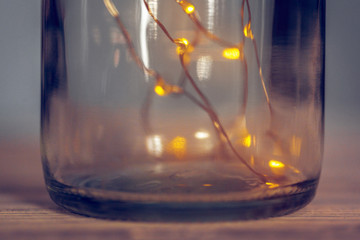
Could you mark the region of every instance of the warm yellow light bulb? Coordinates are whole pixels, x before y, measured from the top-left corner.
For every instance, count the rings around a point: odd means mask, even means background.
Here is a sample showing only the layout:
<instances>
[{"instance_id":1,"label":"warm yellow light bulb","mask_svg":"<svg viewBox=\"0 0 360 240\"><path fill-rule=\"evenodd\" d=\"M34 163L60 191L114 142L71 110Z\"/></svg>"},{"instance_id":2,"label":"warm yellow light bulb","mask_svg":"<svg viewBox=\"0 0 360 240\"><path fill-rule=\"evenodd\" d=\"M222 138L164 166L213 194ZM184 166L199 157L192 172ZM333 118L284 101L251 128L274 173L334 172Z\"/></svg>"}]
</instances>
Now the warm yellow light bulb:
<instances>
[{"instance_id":1,"label":"warm yellow light bulb","mask_svg":"<svg viewBox=\"0 0 360 240\"><path fill-rule=\"evenodd\" d=\"M189 41L185 38L177 38L179 39L175 39L174 42L177 46L177 54L180 55L184 54L187 50L189 45Z\"/></svg>"},{"instance_id":2,"label":"warm yellow light bulb","mask_svg":"<svg viewBox=\"0 0 360 240\"><path fill-rule=\"evenodd\" d=\"M158 85L156 85L154 89L155 93L160 96L164 96L168 94L162 86Z\"/></svg>"},{"instance_id":3,"label":"warm yellow light bulb","mask_svg":"<svg viewBox=\"0 0 360 240\"><path fill-rule=\"evenodd\" d=\"M191 14L193 11L194 13L195 7L192 5L190 5L186 7L185 11L187 14Z\"/></svg>"},{"instance_id":4,"label":"warm yellow light bulb","mask_svg":"<svg viewBox=\"0 0 360 240\"><path fill-rule=\"evenodd\" d=\"M270 167L272 172L276 175L280 176L284 175L285 171L286 167L285 169L285 164L279 161L275 160L270 160L269 163L269 167Z\"/></svg>"},{"instance_id":5,"label":"warm yellow light bulb","mask_svg":"<svg viewBox=\"0 0 360 240\"><path fill-rule=\"evenodd\" d=\"M158 78L156 84L154 88L154 92L158 95L161 96L165 96L171 93L182 93L183 91L183 89L181 87L173 85L171 85L165 82L165 80L161 78Z\"/></svg>"},{"instance_id":6,"label":"warm yellow light bulb","mask_svg":"<svg viewBox=\"0 0 360 240\"><path fill-rule=\"evenodd\" d=\"M177 4L178 2L179 4L187 14L192 14L195 10L194 4L193 6L191 3L190 3L184 0L177 0Z\"/></svg>"},{"instance_id":7,"label":"warm yellow light bulb","mask_svg":"<svg viewBox=\"0 0 360 240\"><path fill-rule=\"evenodd\" d=\"M269 162L269 166L272 168L284 168L285 166L285 164L279 161L275 160L270 160Z\"/></svg>"},{"instance_id":8,"label":"warm yellow light bulb","mask_svg":"<svg viewBox=\"0 0 360 240\"><path fill-rule=\"evenodd\" d=\"M168 95L171 91L171 86L168 85L165 81L165 80L160 77L159 77L156 82L156 84L154 88L154 92L158 95L160 96L164 96Z\"/></svg>"},{"instance_id":9,"label":"warm yellow light bulb","mask_svg":"<svg viewBox=\"0 0 360 240\"><path fill-rule=\"evenodd\" d=\"M244 28L244 32L243 30L245 37L252 39L254 38L251 27L251 23L248 23Z\"/></svg>"},{"instance_id":10,"label":"warm yellow light bulb","mask_svg":"<svg viewBox=\"0 0 360 240\"><path fill-rule=\"evenodd\" d=\"M242 140L242 145L248 148L250 148L252 143L252 137L250 134L248 135L244 138Z\"/></svg>"},{"instance_id":11,"label":"warm yellow light bulb","mask_svg":"<svg viewBox=\"0 0 360 240\"><path fill-rule=\"evenodd\" d=\"M223 50L223 57L231 60L235 60L240 58L241 56L240 50L237 48L227 48Z\"/></svg>"}]
</instances>

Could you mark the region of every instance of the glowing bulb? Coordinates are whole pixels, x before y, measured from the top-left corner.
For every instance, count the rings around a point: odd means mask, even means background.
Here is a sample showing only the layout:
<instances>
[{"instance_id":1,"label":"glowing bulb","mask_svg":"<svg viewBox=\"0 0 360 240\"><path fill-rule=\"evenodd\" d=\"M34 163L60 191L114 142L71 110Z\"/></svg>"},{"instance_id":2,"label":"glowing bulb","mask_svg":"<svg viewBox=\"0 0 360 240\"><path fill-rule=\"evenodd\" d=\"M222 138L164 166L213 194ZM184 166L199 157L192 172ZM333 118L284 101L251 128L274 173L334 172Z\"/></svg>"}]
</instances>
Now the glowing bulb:
<instances>
[{"instance_id":1,"label":"glowing bulb","mask_svg":"<svg viewBox=\"0 0 360 240\"><path fill-rule=\"evenodd\" d=\"M193 6L191 3L190 3L186 1L182 0L177 0L177 4L178 2L179 4L183 9L186 12L184 13L190 14L194 12L195 10L194 4Z\"/></svg>"},{"instance_id":2,"label":"glowing bulb","mask_svg":"<svg viewBox=\"0 0 360 240\"><path fill-rule=\"evenodd\" d=\"M179 39L175 39L174 42L177 46L177 50L176 50L178 55L180 55L184 54L187 50L189 45L189 41L185 38L177 38Z\"/></svg>"},{"instance_id":3,"label":"glowing bulb","mask_svg":"<svg viewBox=\"0 0 360 240\"><path fill-rule=\"evenodd\" d=\"M213 185L211 184L203 184L204 187L211 187Z\"/></svg>"},{"instance_id":4,"label":"glowing bulb","mask_svg":"<svg viewBox=\"0 0 360 240\"><path fill-rule=\"evenodd\" d=\"M155 93L160 96L164 96L168 94L168 92L164 89L165 88L159 85L156 85L154 89Z\"/></svg>"},{"instance_id":5,"label":"glowing bulb","mask_svg":"<svg viewBox=\"0 0 360 240\"><path fill-rule=\"evenodd\" d=\"M235 60L240 58L241 57L240 50L237 48L228 48L223 50L223 57L231 60Z\"/></svg>"},{"instance_id":6,"label":"glowing bulb","mask_svg":"<svg viewBox=\"0 0 360 240\"><path fill-rule=\"evenodd\" d=\"M194 13L195 7L192 5L188 6L187 6L185 11L187 14L191 14L193 11Z\"/></svg>"},{"instance_id":7,"label":"glowing bulb","mask_svg":"<svg viewBox=\"0 0 360 240\"><path fill-rule=\"evenodd\" d=\"M281 162L276 160L270 160L269 162L269 166L272 168L284 168L285 166L286 165Z\"/></svg>"},{"instance_id":8,"label":"glowing bulb","mask_svg":"<svg viewBox=\"0 0 360 240\"><path fill-rule=\"evenodd\" d=\"M243 30L245 37L252 39L254 38L251 28L251 23L248 23L244 28L244 32Z\"/></svg>"},{"instance_id":9,"label":"glowing bulb","mask_svg":"<svg viewBox=\"0 0 360 240\"><path fill-rule=\"evenodd\" d=\"M174 41L177 45L181 45L188 46L189 42L186 38L177 38L179 39L175 39Z\"/></svg>"},{"instance_id":10,"label":"glowing bulb","mask_svg":"<svg viewBox=\"0 0 360 240\"><path fill-rule=\"evenodd\" d=\"M186 152L186 148L187 142L185 138L183 137L177 136L170 142L167 148L168 152L174 155L176 158L181 159L185 156Z\"/></svg>"},{"instance_id":11,"label":"glowing bulb","mask_svg":"<svg viewBox=\"0 0 360 240\"><path fill-rule=\"evenodd\" d=\"M184 90L180 87L173 85L167 84L164 79L158 77L157 82L154 88L154 92L158 95L161 96L165 96L171 93L182 93L183 91Z\"/></svg>"},{"instance_id":12,"label":"glowing bulb","mask_svg":"<svg viewBox=\"0 0 360 240\"><path fill-rule=\"evenodd\" d=\"M210 137L208 136L210 136L208 132L203 131L199 131L195 133L195 138L200 139L205 139Z\"/></svg>"},{"instance_id":13,"label":"glowing bulb","mask_svg":"<svg viewBox=\"0 0 360 240\"><path fill-rule=\"evenodd\" d=\"M269 165L270 167L272 172L276 175L280 176L284 175L285 171L285 164L279 161L275 160L271 160L269 161Z\"/></svg>"},{"instance_id":14,"label":"glowing bulb","mask_svg":"<svg viewBox=\"0 0 360 240\"><path fill-rule=\"evenodd\" d=\"M246 136L246 137L242 139L242 145L248 148L251 147L252 142L252 138L251 135L250 135Z\"/></svg>"}]
</instances>

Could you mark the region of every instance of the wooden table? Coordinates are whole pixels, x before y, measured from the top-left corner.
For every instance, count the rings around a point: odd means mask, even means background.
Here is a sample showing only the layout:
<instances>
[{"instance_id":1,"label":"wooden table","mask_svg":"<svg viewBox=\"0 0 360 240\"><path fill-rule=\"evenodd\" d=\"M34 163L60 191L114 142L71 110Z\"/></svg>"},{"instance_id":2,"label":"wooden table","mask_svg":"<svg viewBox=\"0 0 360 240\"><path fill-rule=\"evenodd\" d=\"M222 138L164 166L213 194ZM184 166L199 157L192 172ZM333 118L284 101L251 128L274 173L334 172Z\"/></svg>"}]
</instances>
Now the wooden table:
<instances>
[{"instance_id":1,"label":"wooden table","mask_svg":"<svg viewBox=\"0 0 360 240\"><path fill-rule=\"evenodd\" d=\"M54 204L47 195L43 181L40 160L39 146L36 140L4 141L0 144L0 239L130 239L152 239L156 240L169 239L197 240L202 239L216 240L239 239L320 239L360 239L360 163L359 159L360 147L360 134L359 130L336 128L326 132L326 143L322 177L316 198L312 203L305 208L291 215L272 219L240 222L206 223L140 223L102 220L83 217L66 212Z\"/></svg>"}]
</instances>

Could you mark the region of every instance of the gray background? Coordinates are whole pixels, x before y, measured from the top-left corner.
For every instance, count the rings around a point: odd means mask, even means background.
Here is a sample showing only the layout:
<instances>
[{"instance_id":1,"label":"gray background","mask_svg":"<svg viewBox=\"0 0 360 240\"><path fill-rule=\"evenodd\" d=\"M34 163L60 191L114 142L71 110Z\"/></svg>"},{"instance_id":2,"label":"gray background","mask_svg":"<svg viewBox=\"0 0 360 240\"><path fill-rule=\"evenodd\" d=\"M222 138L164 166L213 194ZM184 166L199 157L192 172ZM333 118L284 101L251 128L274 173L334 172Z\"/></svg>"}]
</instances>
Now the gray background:
<instances>
[{"instance_id":1,"label":"gray background","mask_svg":"<svg viewBox=\"0 0 360 240\"><path fill-rule=\"evenodd\" d=\"M39 135L40 95L40 48L41 0L0 0L0 142L12 140L31 141L37 140ZM327 0L327 38L326 61L326 133L328 137L346 133L359 134L360 130L358 126L360 109L358 105L360 101L358 90L360 86L359 78L360 74L359 58L360 50L360 24L358 13L360 6L360 0Z\"/></svg>"}]
</instances>

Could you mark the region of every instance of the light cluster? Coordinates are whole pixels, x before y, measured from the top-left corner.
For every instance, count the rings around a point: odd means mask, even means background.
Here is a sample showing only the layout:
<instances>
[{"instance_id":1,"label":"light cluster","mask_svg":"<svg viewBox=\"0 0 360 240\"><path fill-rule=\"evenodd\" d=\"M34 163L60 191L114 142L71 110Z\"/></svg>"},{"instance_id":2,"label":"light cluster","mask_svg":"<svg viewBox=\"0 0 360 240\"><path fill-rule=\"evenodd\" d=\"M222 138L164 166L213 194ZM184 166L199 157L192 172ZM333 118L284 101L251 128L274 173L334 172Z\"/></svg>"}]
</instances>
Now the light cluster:
<instances>
[{"instance_id":1,"label":"light cluster","mask_svg":"<svg viewBox=\"0 0 360 240\"><path fill-rule=\"evenodd\" d=\"M186 97L206 112L210 119L220 142L227 145L236 158L241 162L266 185L270 188L278 187L279 185L270 180L268 176L259 172L252 167L252 164L247 162L235 148L228 135L210 101L198 85L188 70L188 65L191 59L190 54L196 48L197 42L197 38L192 42L181 36L177 38L172 37L166 27L153 13L147 0L142 1L152 19L174 45L184 74L197 96L193 95L183 87L183 84L174 85L169 83L162 77L160 73L153 69L147 68L135 50L134 45L128 32L122 22L118 11L112 0L103 0L108 11L115 19L117 24L125 39L129 51L131 55L138 67L155 80L153 92L162 97L174 94L182 95ZM240 112L241 117L244 118L246 109L247 101L248 72L246 58L243 50L246 38L250 39L253 44L255 54L261 82L271 117L272 119L272 109L269 97L263 76L256 43L251 26L251 15L250 6L248 0L243 0L240 14L243 31L243 37L240 43L231 43L207 30L200 21L195 6L186 0L174 0L178 4L193 23L197 30L197 35L202 34L211 41L223 47L223 57L230 60L235 60L242 61L245 67L244 74L243 102ZM181 137L177 137L170 142L170 149L177 158L183 157L185 153L186 139ZM142 111L145 123L145 131L151 135L151 131L149 125L146 121L151 102L146 102ZM284 163L276 160L269 160L269 167L276 172L286 167ZM244 147L249 148L254 140L248 132L240 142ZM294 140L294 152L298 153L299 140ZM248 17L245 25L244 9L247 9ZM149 146L156 146L156 141L149 141ZM207 136L199 133L198 135L199 139ZM253 155L250 162L254 162Z\"/></svg>"}]
</instances>

